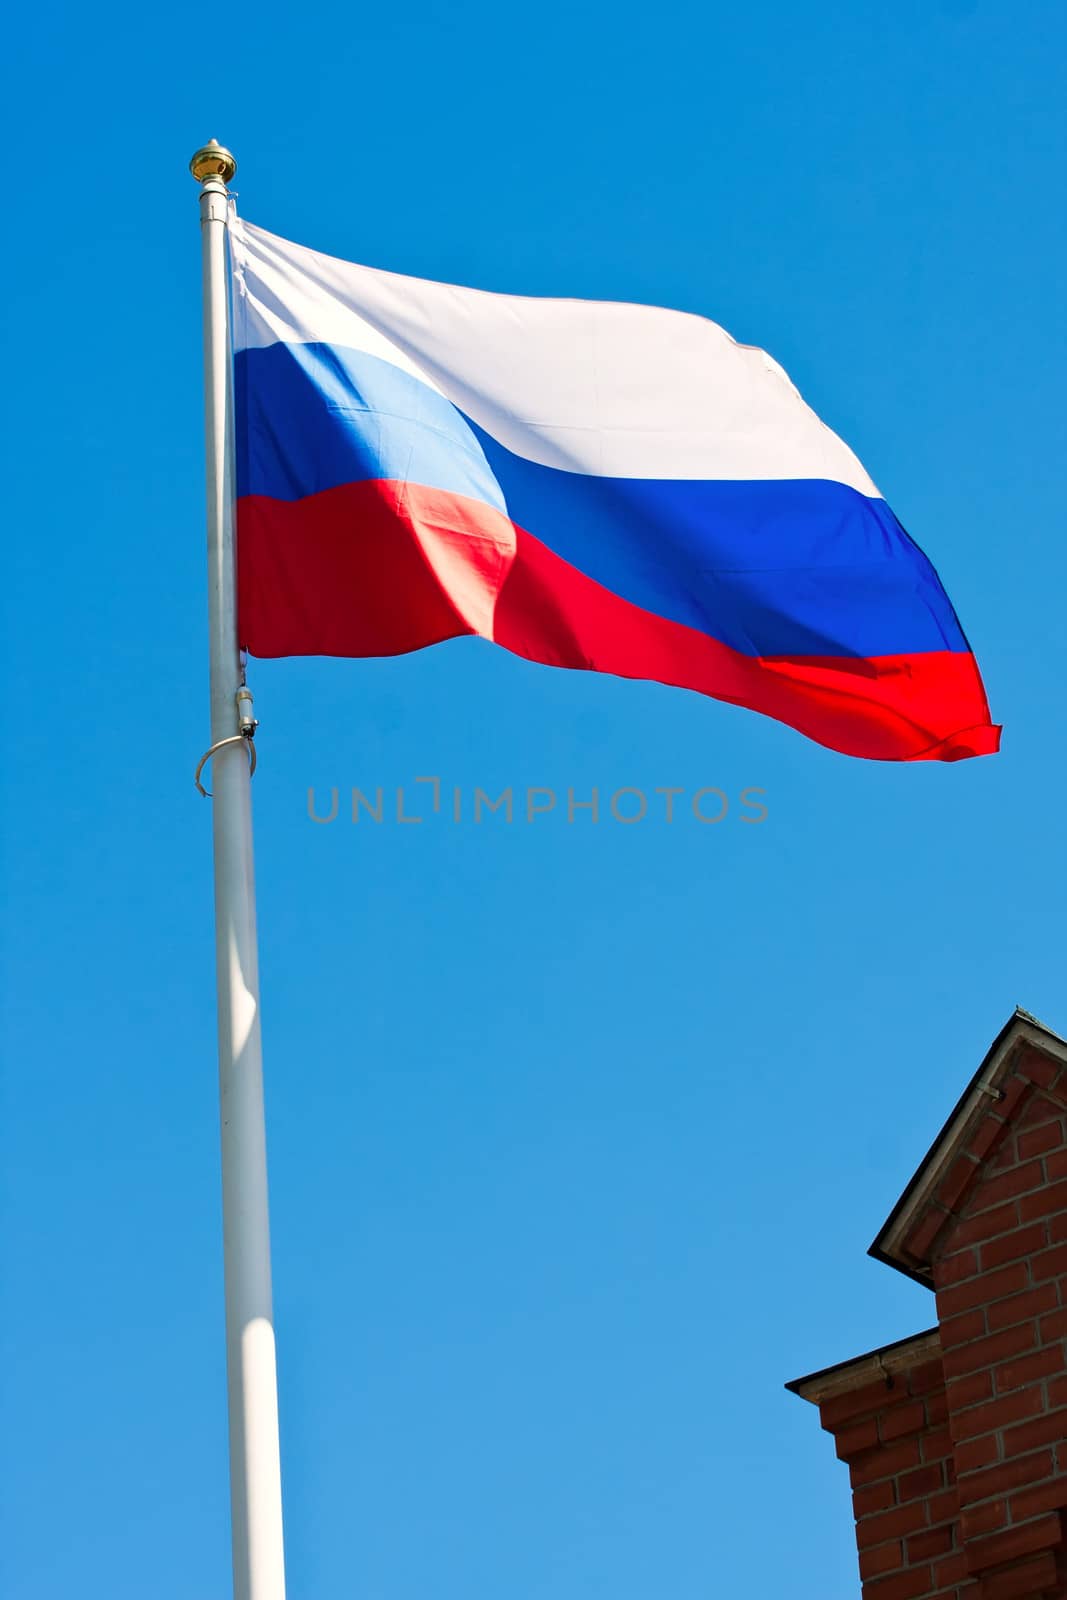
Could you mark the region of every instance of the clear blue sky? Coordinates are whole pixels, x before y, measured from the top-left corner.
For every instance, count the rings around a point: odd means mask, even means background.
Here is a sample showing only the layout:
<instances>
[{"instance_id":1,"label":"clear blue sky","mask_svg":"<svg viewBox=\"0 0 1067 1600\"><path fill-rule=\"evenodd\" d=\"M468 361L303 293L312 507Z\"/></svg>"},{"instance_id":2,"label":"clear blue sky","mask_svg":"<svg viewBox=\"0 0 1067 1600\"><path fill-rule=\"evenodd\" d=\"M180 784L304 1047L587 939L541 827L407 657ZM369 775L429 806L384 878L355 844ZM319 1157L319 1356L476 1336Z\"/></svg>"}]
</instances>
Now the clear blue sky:
<instances>
[{"instance_id":1,"label":"clear blue sky","mask_svg":"<svg viewBox=\"0 0 1067 1600\"><path fill-rule=\"evenodd\" d=\"M539 668L471 640L389 662L274 662L253 667L261 734L255 787L276 1298L291 1595L389 1600L707 1600L708 1595L853 1600L858 1592L846 1477L813 1411L781 1390L784 1380L929 1325L931 1298L863 1253L952 1103L1016 1001L1064 1027L1064 415L1062 9L1050 3L627 5L228 6L200 40L195 11L119 5L31 9L7 43L8 364L0 407L9 456L3 595L4 809L0 1585L11 1600L223 1600L229 1584L209 817L190 780L207 732L198 226L188 155L212 134L238 153L240 206L251 220L318 248L401 271L512 291L653 301L705 313L772 353L858 453L943 576L983 667L1005 749L985 761L893 768L834 756L775 723L679 691ZM428 773L456 785L764 787L764 825L498 823L314 827L306 788L396 786Z\"/></svg>"}]
</instances>

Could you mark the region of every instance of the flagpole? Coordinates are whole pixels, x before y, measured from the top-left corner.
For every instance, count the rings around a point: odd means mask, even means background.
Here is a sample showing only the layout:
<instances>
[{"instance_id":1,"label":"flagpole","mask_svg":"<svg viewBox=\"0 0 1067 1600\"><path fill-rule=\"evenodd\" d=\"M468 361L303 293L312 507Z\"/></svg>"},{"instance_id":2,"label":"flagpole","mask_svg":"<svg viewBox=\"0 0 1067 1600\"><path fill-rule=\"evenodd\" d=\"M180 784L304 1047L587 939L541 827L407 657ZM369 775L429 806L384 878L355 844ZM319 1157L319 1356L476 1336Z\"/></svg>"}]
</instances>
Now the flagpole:
<instances>
[{"instance_id":1,"label":"flagpole","mask_svg":"<svg viewBox=\"0 0 1067 1600\"><path fill-rule=\"evenodd\" d=\"M277 1390L272 1307L250 784L252 716L238 649L234 527L234 446L226 243L228 184L237 169L233 157L213 140L193 156L189 168L199 182L203 270L210 691L223 1220L234 1600L285 1600Z\"/></svg>"}]
</instances>

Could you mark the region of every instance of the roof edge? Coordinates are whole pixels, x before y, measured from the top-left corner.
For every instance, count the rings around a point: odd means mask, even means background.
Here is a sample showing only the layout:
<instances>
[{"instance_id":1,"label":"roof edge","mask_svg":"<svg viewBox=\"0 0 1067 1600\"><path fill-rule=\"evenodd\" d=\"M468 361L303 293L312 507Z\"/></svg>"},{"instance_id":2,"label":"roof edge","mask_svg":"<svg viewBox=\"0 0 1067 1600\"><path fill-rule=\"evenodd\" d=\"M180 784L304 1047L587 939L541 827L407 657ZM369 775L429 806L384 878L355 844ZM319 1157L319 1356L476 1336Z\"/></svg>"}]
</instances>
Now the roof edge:
<instances>
[{"instance_id":1,"label":"roof edge","mask_svg":"<svg viewBox=\"0 0 1067 1600\"><path fill-rule=\"evenodd\" d=\"M816 1406L826 1400L911 1369L925 1361L941 1357L940 1330L934 1327L787 1383L785 1389Z\"/></svg>"},{"instance_id":2,"label":"roof edge","mask_svg":"<svg viewBox=\"0 0 1067 1600\"><path fill-rule=\"evenodd\" d=\"M902 1253L903 1240L911 1233L918 1212L936 1191L938 1184L970 1137L972 1127L987 1108L990 1100L1004 1097L999 1085L1021 1043L1028 1043L1058 1058L1067 1067L1067 1041L1030 1013L1017 1007L993 1042L980 1065L896 1203L869 1249L867 1254L931 1289L933 1285L929 1271L915 1267Z\"/></svg>"}]
</instances>

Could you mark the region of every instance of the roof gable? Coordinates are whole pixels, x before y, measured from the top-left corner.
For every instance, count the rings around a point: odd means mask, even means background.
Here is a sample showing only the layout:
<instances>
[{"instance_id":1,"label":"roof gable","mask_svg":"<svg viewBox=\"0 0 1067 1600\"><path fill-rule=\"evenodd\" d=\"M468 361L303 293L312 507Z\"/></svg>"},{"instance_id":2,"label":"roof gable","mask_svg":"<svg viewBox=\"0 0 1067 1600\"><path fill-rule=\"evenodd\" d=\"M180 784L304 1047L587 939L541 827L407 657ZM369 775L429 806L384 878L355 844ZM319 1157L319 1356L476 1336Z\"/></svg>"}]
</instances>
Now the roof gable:
<instances>
[{"instance_id":1,"label":"roof gable","mask_svg":"<svg viewBox=\"0 0 1067 1600\"><path fill-rule=\"evenodd\" d=\"M1035 1094L1045 1096L1067 1111L1067 1041L1025 1011L1018 1008L1003 1028L871 1246L869 1254L933 1289L932 1266L942 1234L959 1214L1006 1135Z\"/></svg>"}]
</instances>

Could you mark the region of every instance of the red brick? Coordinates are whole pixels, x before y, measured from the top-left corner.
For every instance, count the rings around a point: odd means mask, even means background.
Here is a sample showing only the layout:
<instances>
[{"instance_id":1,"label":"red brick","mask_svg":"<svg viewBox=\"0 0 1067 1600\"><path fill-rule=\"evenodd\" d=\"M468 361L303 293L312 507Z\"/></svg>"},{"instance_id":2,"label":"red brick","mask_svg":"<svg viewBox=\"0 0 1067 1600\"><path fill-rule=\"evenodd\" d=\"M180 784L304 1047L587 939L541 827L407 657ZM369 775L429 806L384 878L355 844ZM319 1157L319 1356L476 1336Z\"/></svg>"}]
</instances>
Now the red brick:
<instances>
[{"instance_id":1,"label":"red brick","mask_svg":"<svg viewBox=\"0 0 1067 1600\"><path fill-rule=\"evenodd\" d=\"M1049 1234L1051 1243L1058 1243L1067 1240L1067 1211L1048 1219Z\"/></svg>"},{"instance_id":2,"label":"red brick","mask_svg":"<svg viewBox=\"0 0 1067 1600\"><path fill-rule=\"evenodd\" d=\"M1067 1244L1061 1244L1032 1257L1030 1261L1031 1274L1035 1284L1067 1274Z\"/></svg>"},{"instance_id":3,"label":"red brick","mask_svg":"<svg viewBox=\"0 0 1067 1600\"><path fill-rule=\"evenodd\" d=\"M953 1248L962 1248L967 1245L979 1244L1018 1225L1018 1201L1011 1199L994 1208L960 1220L953 1231L951 1238Z\"/></svg>"},{"instance_id":4,"label":"red brick","mask_svg":"<svg viewBox=\"0 0 1067 1600\"><path fill-rule=\"evenodd\" d=\"M1051 1183L1067 1176L1067 1149L1060 1149L1047 1155L1045 1159L1045 1166L1047 1178Z\"/></svg>"},{"instance_id":5,"label":"red brick","mask_svg":"<svg viewBox=\"0 0 1067 1600\"><path fill-rule=\"evenodd\" d=\"M1036 1345L1036 1324L1031 1322L1001 1330L945 1354L945 1373L950 1381L1031 1350Z\"/></svg>"},{"instance_id":6,"label":"red brick","mask_svg":"<svg viewBox=\"0 0 1067 1600\"><path fill-rule=\"evenodd\" d=\"M918 1600L918 1597L929 1595L932 1570L928 1567L912 1568L905 1572L873 1581L864 1585L863 1600Z\"/></svg>"},{"instance_id":7,"label":"red brick","mask_svg":"<svg viewBox=\"0 0 1067 1600\"><path fill-rule=\"evenodd\" d=\"M1045 1088L1051 1088L1055 1083L1059 1073L1059 1066L1047 1056L1031 1047L1021 1056L1019 1070L1032 1082L1040 1085Z\"/></svg>"},{"instance_id":8,"label":"red brick","mask_svg":"<svg viewBox=\"0 0 1067 1600\"><path fill-rule=\"evenodd\" d=\"M926 1498L944 1487L945 1479L943 1464L938 1463L919 1468L911 1472L900 1475L896 1481L898 1498L901 1504L914 1500Z\"/></svg>"},{"instance_id":9,"label":"red brick","mask_svg":"<svg viewBox=\"0 0 1067 1600\"><path fill-rule=\"evenodd\" d=\"M1064 1143L1062 1126L1058 1120L1030 1129L1023 1130L1018 1134L1017 1142L1020 1158L1027 1159L1044 1154L1047 1151L1057 1148Z\"/></svg>"},{"instance_id":10,"label":"red brick","mask_svg":"<svg viewBox=\"0 0 1067 1600\"><path fill-rule=\"evenodd\" d=\"M979 1269L978 1253L972 1246L962 1250L941 1258L936 1264L936 1280L939 1289L967 1280L976 1275Z\"/></svg>"},{"instance_id":11,"label":"red brick","mask_svg":"<svg viewBox=\"0 0 1067 1600\"><path fill-rule=\"evenodd\" d=\"M954 1590L956 1585L964 1583L969 1575L965 1554L959 1551L946 1561L934 1564L934 1579L938 1594L944 1589Z\"/></svg>"},{"instance_id":12,"label":"red brick","mask_svg":"<svg viewBox=\"0 0 1067 1600\"><path fill-rule=\"evenodd\" d=\"M858 1488L853 1493L853 1505L854 1515L857 1522L864 1517L886 1509L896 1504L896 1479L888 1478L878 1483Z\"/></svg>"},{"instance_id":13,"label":"red brick","mask_svg":"<svg viewBox=\"0 0 1067 1600\"><path fill-rule=\"evenodd\" d=\"M868 1550L861 1550L859 1554L859 1567L861 1578L865 1580L898 1570L904 1565L902 1544L900 1540L893 1540Z\"/></svg>"},{"instance_id":14,"label":"red brick","mask_svg":"<svg viewBox=\"0 0 1067 1600\"><path fill-rule=\"evenodd\" d=\"M952 1550L954 1542L954 1528L950 1523L937 1528L926 1530L907 1538L907 1558L909 1565L947 1554Z\"/></svg>"},{"instance_id":15,"label":"red brick","mask_svg":"<svg viewBox=\"0 0 1067 1600\"><path fill-rule=\"evenodd\" d=\"M836 1432L840 1423L859 1418L900 1402L908 1397L906 1387L897 1381L890 1388L884 1378L825 1401L819 1407L822 1425L827 1431Z\"/></svg>"},{"instance_id":16,"label":"red brick","mask_svg":"<svg viewBox=\"0 0 1067 1600\"><path fill-rule=\"evenodd\" d=\"M1022 1197L1019 1201L1020 1219L1024 1222L1040 1217L1044 1217L1067 1210L1067 1180L1048 1184L1036 1193ZM1053 1157L1045 1165L1053 1166Z\"/></svg>"},{"instance_id":17,"label":"red brick","mask_svg":"<svg viewBox=\"0 0 1067 1600\"><path fill-rule=\"evenodd\" d=\"M1022 1422L1031 1417L1044 1408L1045 1400L1041 1388L1020 1389L986 1403L972 1407L953 1418L953 1435L958 1441Z\"/></svg>"},{"instance_id":18,"label":"red brick","mask_svg":"<svg viewBox=\"0 0 1067 1600\"><path fill-rule=\"evenodd\" d=\"M904 1536L926 1526L927 1518L925 1501L921 1501L894 1508L865 1519L856 1526L857 1544L861 1550L880 1544L887 1540Z\"/></svg>"},{"instance_id":19,"label":"red brick","mask_svg":"<svg viewBox=\"0 0 1067 1600\"><path fill-rule=\"evenodd\" d=\"M964 1154L957 1158L952 1167L939 1184L937 1191L937 1199L949 1210L958 1210L958 1201L981 1169L971 1156Z\"/></svg>"},{"instance_id":20,"label":"red brick","mask_svg":"<svg viewBox=\"0 0 1067 1600\"><path fill-rule=\"evenodd\" d=\"M973 1540L1003 1527L1008 1519L1008 1502L1006 1496L965 1507L960 1514L960 1529L962 1541L969 1547Z\"/></svg>"},{"instance_id":21,"label":"red brick","mask_svg":"<svg viewBox=\"0 0 1067 1600\"><path fill-rule=\"evenodd\" d=\"M1018 1075L1014 1074L1001 1083L1002 1098L998 1104L998 1113L1006 1120L1019 1120L1013 1118L1012 1114L1021 1101L1032 1093L1032 1084L1026 1079Z\"/></svg>"},{"instance_id":22,"label":"red brick","mask_svg":"<svg viewBox=\"0 0 1067 1600\"><path fill-rule=\"evenodd\" d=\"M930 1497L927 1503L928 1518L931 1525L955 1519L958 1514L958 1498L954 1488Z\"/></svg>"},{"instance_id":23,"label":"red brick","mask_svg":"<svg viewBox=\"0 0 1067 1600\"><path fill-rule=\"evenodd\" d=\"M890 1446L870 1453L849 1464L851 1487L869 1484L908 1468L919 1465L920 1459L919 1439L909 1438Z\"/></svg>"},{"instance_id":24,"label":"red brick","mask_svg":"<svg viewBox=\"0 0 1067 1600\"><path fill-rule=\"evenodd\" d=\"M1067 1407L1067 1374L1066 1376L1051 1378L1047 1385L1047 1398L1049 1411L1062 1407ZM1058 1353L1059 1347L1053 1347Z\"/></svg>"},{"instance_id":25,"label":"red brick","mask_svg":"<svg viewBox=\"0 0 1067 1600\"><path fill-rule=\"evenodd\" d=\"M1010 1497L1012 1522L1021 1522L1045 1512L1067 1508L1067 1478L1061 1476L1051 1481L1021 1489Z\"/></svg>"},{"instance_id":26,"label":"red brick","mask_svg":"<svg viewBox=\"0 0 1067 1600\"><path fill-rule=\"evenodd\" d=\"M960 1315L942 1320L940 1327L941 1342L943 1350L962 1344L982 1335L986 1332L985 1308L979 1307L965 1312Z\"/></svg>"},{"instance_id":27,"label":"red brick","mask_svg":"<svg viewBox=\"0 0 1067 1600\"><path fill-rule=\"evenodd\" d=\"M1027 1193L1043 1185L1046 1180L1041 1160L1034 1160L987 1177L974 1197L973 1210L986 1210L1007 1200Z\"/></svg>"},{"instance_id":28,"label":"red brick","mask_svg":"<svg viewBox=\"0 0 1067 1600\"><path fill-rule=\"evenodd\" d=\"M981 1587L981 1600L1037 1600L1043 1593L1051 1597L1059 1590L1054 1588L1058 1583L1055 1559L1051 1554L1045 1553L1028 1561L1023 1565L1016 1565L1007 1570L986 1576Z\"/></svg>"},{"instance_id":29,"label":"red brick","mask_svg":"<svg viewBox=\"0 0 1067 1600\"><path fill-rule=\"evenodd\" d=\"M850 1461L857 1455L875 1448L879 1441L877 1420L871 1418L842 1429L835 1437L835 1450L839 1459Z\"/></svg>"},{"instance_id":30,"label":"red brick","mask_svg":"<svg viewBox=\"0 0 1067 1600\"><path fill-rule=\"evenodd\" d=\"M1057 1344L1030 1355L1006 1362L995 1370L997 1393L1004 1393L1050 1376L1064 1372L1064 1360L1062 1348Z\"/></svg>"},{"instance_id":31,"label":"red brick","mask_svg":"<svg viewBox=\"0 0 1067 1600\"><path fill-rule=\"evenodd\" d=\"M968 1551L971 1570L976 1572L1043 1550L1053 1548L1060 1543L1061 1521L1057 1514L1049 1514L1026 1523L1005 1529L987 1538L971 1542Z\"/></svg>"},{"instance_id":32,"label":"red brick","mask_svg":"<svg viewBox=\"0 0 1067 1600\"><path fill-rule=\"evenodd\" d=\"M887 1443L922 1429L926 1421L926 1407L922 1401L910 1401L907 1405L888 1412L878 1420L882 1439Z\"/></svg>"},{"instance_id":33,"label":"red brick","mask_svg":"<svg viewBox=\"0 0 1067 1600\"><path fill-rule=\"evenodd\" d=\"M1051 1312L1040 1318L1039 1325L1040 1336L1043 1341L1050 1342L1067 1337L1067 1306Z\"/></svg>"},{"instance_id":34,"label":"red brick","mask_svg":"<svg viewBox=\"0 0 1067 1600\"><path fill-rule=\"evenodd\" d=\"M908 1373L908 1390L912 1396L922 1396L943 1386L944 1376L941 1358L937 1357L914 1368Z\"/></svg>"},{"instance_id":35,"label":"red brick","mask_svg":"<svg viewBox=\"0 0 1067 1600\"><path fill-rule=\"evenodd\" d=\"M1016 1128L1034 1128L1041 1122L1048 1122L1049 1112L1056 1115L1056 1105L1049 1103L1047 1094L1032 1094L1029 1104L1018 1117L1011 1118ZM1019 1077L1024 1078L1032 1085L1035 1081L1023 1063L1019 1068Z\"/></svg>"},{"instance_id":36,"label":"red brick","mask_svg":"<svg viewBox=\"0 0 1067 1600\"><path fill-rule=\"evenodd\" d=\"M1045 1222L1036 1222L989 1241L981 1250L981 1268L984 1273L1007 1262L1022 1259L1044 1248L1047 1242L1047 1231Z\"/></svg>"},{"instance_id":37,"label":"red brick","mask_svg":"<svg viewBox=\"0 0 1067 1600\"><path fill-rule=\"evenodd\" d=\"M986 1317L991 1332L1028 1319L1059 1304L1055 1285L1046 1283L998 1302L987 1309Z\"/></svg>"},{"instance_id":38,"label":"red brick","mask_svg":"<svg viewBox=\"0 0 1067 1600\"><path fill-rule=\"evenodd\" d=\"M968 1151L980 1161L984 1161L990 1154L1005 1132L1007 1125L996 1115L990 1112L977 1127L968 1143Z\"/></svg>"},{"instance_id":39,"label":"red brick","mask_svg":"<svg viewBox=\"0 0 1067 1600\"><path fill-rule=\"evenodd\" d=\"M1020 1455L1049 1444L1058 1444L1067 1437L1067 1410L1051 1410L1042 1415L1007 1429L1003 1436L1003 1449L1006 1458Z\"/></svg>"},{"instance_id":40,"label":"red brick","mask_svg":"<svg viewBox=\"0 0 1067 1600\"><path fill-rule=\"evenodd\" d=\"M1052 1450L1046 1449L997 1463L978 1471L961 1474L958 1483L961 1503L968 1503L1036 1482L1050 1475L1053 1470Z\"/></svg>"},{"instance_id":41,"label":"red brick","mask_svg":"<svg viewBox=\"0 0 1067 1600\"><path fill-rule=\"evenodd\" d=\"M970 1471L977 1470L997 1461L1000 1455L1000 1446L996 1435L990 1434L959 1442L955 1448L955 1461L958 1474L962 1475Z\"/></svg>"},{"instance_id":42,"label":"red brick","mask_svg":"<svg viewBox=\"0 0 1067 1600\"><path fill-rule=\"evenodd\" d=\"M946 1389L950 1411L954 1413L993 1397L993 1378L989 1369L983 1369L977 1372L950 1381Z\"/></svg>"},{"instance_id":43,"label":"red brick","mask_svg":"<svg viewBox=\"0 0 1067 1600\"><path fill-rule=\"evenodd\" d=\"M938 1292L937 1296L939 1316L950 1316L978 1305L989 1303L1022 1290L1030 1283L1026 1263L1016 1263L1004 1267L994 1272Z\"/></svg>"},{"instance_id":44,"label":"red brick","mask_svg":"<svg viewBox=\"0 0 1067 1600\"><path fill-rule=\"evenodd\" d=\"M948 1418L948 1410L947 1397L943 1389L927 1396L925 1406L927 1423L931 1428L944 1423Z\"/></svg>"},{"instance_id":45,"label":"red brick","mask_svg":"<svg viewBox=\"0 0 1067 1600\"><path fill-rule=\"evenodd\" d=\"M952 1455L952 1441L948 1426L940 1426L928 1431L921 1440L922 1457L925 1464L940 1461Z\"/></svg>"}]
</instances>

